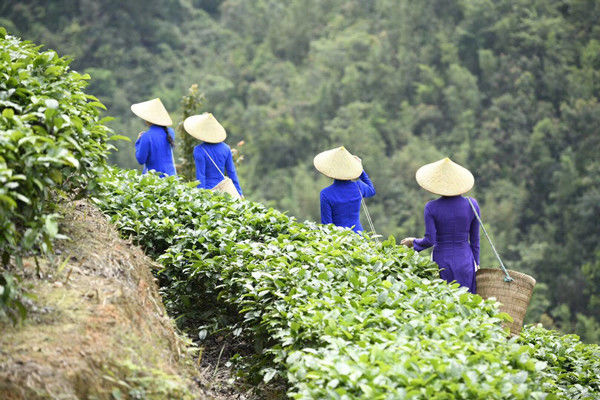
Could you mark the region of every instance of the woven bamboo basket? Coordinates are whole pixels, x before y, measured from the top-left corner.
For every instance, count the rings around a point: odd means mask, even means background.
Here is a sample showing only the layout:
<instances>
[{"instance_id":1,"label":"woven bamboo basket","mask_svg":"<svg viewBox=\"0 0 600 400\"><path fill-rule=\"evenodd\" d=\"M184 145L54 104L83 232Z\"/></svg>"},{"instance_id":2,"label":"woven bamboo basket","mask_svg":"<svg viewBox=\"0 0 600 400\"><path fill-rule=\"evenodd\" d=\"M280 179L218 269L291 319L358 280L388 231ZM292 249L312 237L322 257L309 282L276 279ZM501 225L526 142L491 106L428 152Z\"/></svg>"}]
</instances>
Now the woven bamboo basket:
<instances>
[{"instance_id":1,"label":"woven bamboo basket","mask_svg":"<svg viewBox=\"0 0 600 400\"><path fill-rule=\"evenodd\" d=\"M215 186L212 190L219 192L226 193L233 197L235 199L241 199L241 197L232 181L229 177L224 177L224 179Z\"/></svg>"},{"instance_id":2,"label":"woven bamboo basket","mask_svg":"<svg viewBox=\"0 0 600 400\"><path fill-rule=\"evenodd\" d=\"M501 303L500 311L509 314L513 319L512 323L506 322L505 326L509 327L511 335L518 335L522 329L523 323L536 281L534 278L526 274L510 270L508 272L513 279L510 283L504 281L505 274L501 269L478 269L476 276L477 293L484 299L493 297Z\"/></svg>"}]
</instances>

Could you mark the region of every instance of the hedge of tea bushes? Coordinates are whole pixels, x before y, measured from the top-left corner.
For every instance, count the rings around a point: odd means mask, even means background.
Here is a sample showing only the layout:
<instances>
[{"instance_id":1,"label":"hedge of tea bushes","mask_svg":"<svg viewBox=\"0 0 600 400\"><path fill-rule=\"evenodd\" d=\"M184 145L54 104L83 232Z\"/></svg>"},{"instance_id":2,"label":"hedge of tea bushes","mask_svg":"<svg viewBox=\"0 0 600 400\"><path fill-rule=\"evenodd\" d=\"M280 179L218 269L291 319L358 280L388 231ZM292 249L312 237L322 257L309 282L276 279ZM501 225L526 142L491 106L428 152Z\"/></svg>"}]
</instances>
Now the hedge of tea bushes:
<instances>
[{"instance_id":1,"label":"hedge of tea bushes","mask_svg":"<svg viewBox=\"0 0 600 400\"><path fill-rule=\"evenodd\" d=\"M291 398L374 399L408 398L415 399L522 399L563 398L578 385L585 387L590 381L588 376L576 374L573 380L556 379L560 372L532 345L535 334L508 341L501 323L506 316L498 313L497 305L437 279L437 267L429 260L402 246L397 246L392 238L380 244L347 230L308 222L300 223L280 212L249 201L237 201L167 178L110 170L101 184L105 195L96 201L122 232L141 245L163 265L160 275L163 297L168 309L189 332L202 338L216 331L227 332L253 345L256 356L246 358L250 374L257 374L267 381L277 376L287 381ZM582 345L572 353L574 358L592 367L583 350L594 348ZM598 395L597 387L590 385L587 392Z\"/></svg>"},{"instance_id":2,"label":"hedge of tea bushes","mask_svg":"<svg viewBox=\"0 0 600 400\"><path fill-rule=\"evenodd\" d=\"M547 363L548 367L541 371L544 387L547 391L559 394L561 398L572 399L600 399L600 346L594 344L590 345L582 343L577 335L563 335L555 331L545 329L540 326L525 326L517 342L527 345L532 356Z\"/></svg>"},{"instance_id":3,"label":"hedge of tea bushes","mask_svg":"<svg viewBox=\"0 0 600 400\"><path fill-rule=\"evenodd\" d=\"M75 193L88 187L99 174L112 147L108 142L109 129L102 124L99 108L105 107L95 98L83 92L89 78L70 69L68 59L59 57L53 50L42 50L38 46L9 35L0 26L0 255L6 264L13 255L20 263L20 254L35 247L44 249L49 247L53 238L58 234L57 216L48 205L49 195L54 188L69 193Z\"/></svg>"},{"instance_id":4,"label":"hedge of tea bushes","mask_svg":"<svg viewBox=\"0 0 600 400\"><path fill-rule=\"evenodd\" d=\"M99 108L104 107L97 99L82 92L90 78L69 69L69 59L59 57L53 50L43 51L40 47L7 34L5 29L0 26L0 319L7 316L15 323L26 316L27 310L21 298L26 295L20 283L20 271L12 268L13 263L22 268L22 256L27 253L50 250L53 240L60 237L56 208L52 196L59 192L72 196L83 194L93 183L104 166L108 153L112 146L108 144L109 129L102 124Z\"/></svg>"}]
</instances>

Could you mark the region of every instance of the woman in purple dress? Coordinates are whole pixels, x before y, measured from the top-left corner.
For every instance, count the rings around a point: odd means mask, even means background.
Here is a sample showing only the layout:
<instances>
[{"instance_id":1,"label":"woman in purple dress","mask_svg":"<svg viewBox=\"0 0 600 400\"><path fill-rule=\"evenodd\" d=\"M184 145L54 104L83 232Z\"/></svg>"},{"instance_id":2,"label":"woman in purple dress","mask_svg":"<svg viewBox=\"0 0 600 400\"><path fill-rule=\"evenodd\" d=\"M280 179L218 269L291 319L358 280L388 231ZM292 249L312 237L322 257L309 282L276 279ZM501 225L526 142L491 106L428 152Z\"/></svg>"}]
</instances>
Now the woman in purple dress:
<instances>
[{"instance_id":1,"label":"woman in purple dress","mask_svg":"<svg viewBox=\"0 0 600 400\"><path fill-rule=\"evenodd\" d=\"M439 161L421 167L416 174L416 179L420 186L431 192L443 196L427 203L424 210L425 228L425 237L417 239L411 237L401 240L402 244L420 251L433 246L433 259L438 265L440 269L440 277L449 282L455 281L464 286L472 293L476 293L476 283L475 274L479 264L479 223L472 208L475 208L480 216L479 206L475 200L460 196L473 188L474 178L470 171L453 162L448 157Z\"/></svg>"}]
</instances>

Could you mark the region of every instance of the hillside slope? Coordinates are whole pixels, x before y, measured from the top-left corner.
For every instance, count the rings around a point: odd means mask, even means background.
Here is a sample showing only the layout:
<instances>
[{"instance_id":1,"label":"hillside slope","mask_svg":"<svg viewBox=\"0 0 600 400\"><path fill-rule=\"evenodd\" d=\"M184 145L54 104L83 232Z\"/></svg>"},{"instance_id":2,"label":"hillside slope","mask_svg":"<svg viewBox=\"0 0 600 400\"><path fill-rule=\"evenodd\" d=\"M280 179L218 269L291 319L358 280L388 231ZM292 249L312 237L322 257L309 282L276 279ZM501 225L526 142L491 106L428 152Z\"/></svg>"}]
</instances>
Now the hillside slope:
<instances>
[{"instance_id":1,"label":"hillside slope","mask_svg":"<svg viewBox=\"0 0 600 400\"><path fill-rule=\"evenodd\" d=\"M189 343L175 332L173 321L167 316L151 272L155 265L139 248L122 239L96 208L83 201L62 205L64 215L63 232L73 240L60 242L51 257L39 259L41 275L47 279L38 279L34 258L25 260L25 283L36 297L31 303L29 317L19 327L0 323L0 398L5 399L161 399L233 398L231 386L222 382L229 377L227 372L210 365L210 375L197 367ZM237 391L235 398L247 398Z\"/></svg>"}]
</instances>

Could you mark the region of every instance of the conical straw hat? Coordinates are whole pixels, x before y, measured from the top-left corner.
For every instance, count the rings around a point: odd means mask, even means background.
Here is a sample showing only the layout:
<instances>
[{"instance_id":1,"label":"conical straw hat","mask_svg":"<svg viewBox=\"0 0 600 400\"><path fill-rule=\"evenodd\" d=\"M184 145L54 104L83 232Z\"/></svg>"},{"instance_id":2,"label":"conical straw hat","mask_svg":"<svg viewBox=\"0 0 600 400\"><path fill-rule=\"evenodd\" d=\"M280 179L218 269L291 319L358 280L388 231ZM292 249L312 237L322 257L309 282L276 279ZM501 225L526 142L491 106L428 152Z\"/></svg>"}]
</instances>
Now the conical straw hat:
<instances>
[{"instance_id":1,"label":"conical straw hat","mask_svg":"<svg viewBox=\"0 0 600 400\"><path fill-rule=\"evenodd\" d=\"M416 173L416 179L419 185L430 192L444 196L456 196L467 192L474 186L474 178L471 172L448 158L445 158L436 162L424 165Z\"/></svg>"},{"instance_id":2,"label":"conical straw hat","mask_svg":"<svg viewBox=\"0 0 600 400\"><path fill-rule=\"evenodd\" d=\"M221 125L211 113L202 113L204 114L191 116L184 120L184 130L192 136L202 141L210 143L218 143L224 141L226 137L226 132L222 125Z\"/></svg>"},{"instance_id":3,"label":"conical straw hat","mask_svg":"<svg viewBox=\"0 0 600 400\"><path fill-rule=\"evenodd\" d=\"M361 174L363 170L362 163L343 147L336 148L322 152L315 156L313 161L315 166L318 171L331 178L342 180L350 180L358 178Z\"/></svg>"},{"instance_id":4,"label":"conical straw hat","mask_svg":"<svg viewBox=\"0 0 600 400\"><path fill-rule=\"evenodd\" d=\"M169 126L173 124L172 120L164 106L159 98L156 98L151 100L131 105L131 111L136 115L146 121L156 125L165 126Z\"/></svg>"}]
</instances>

